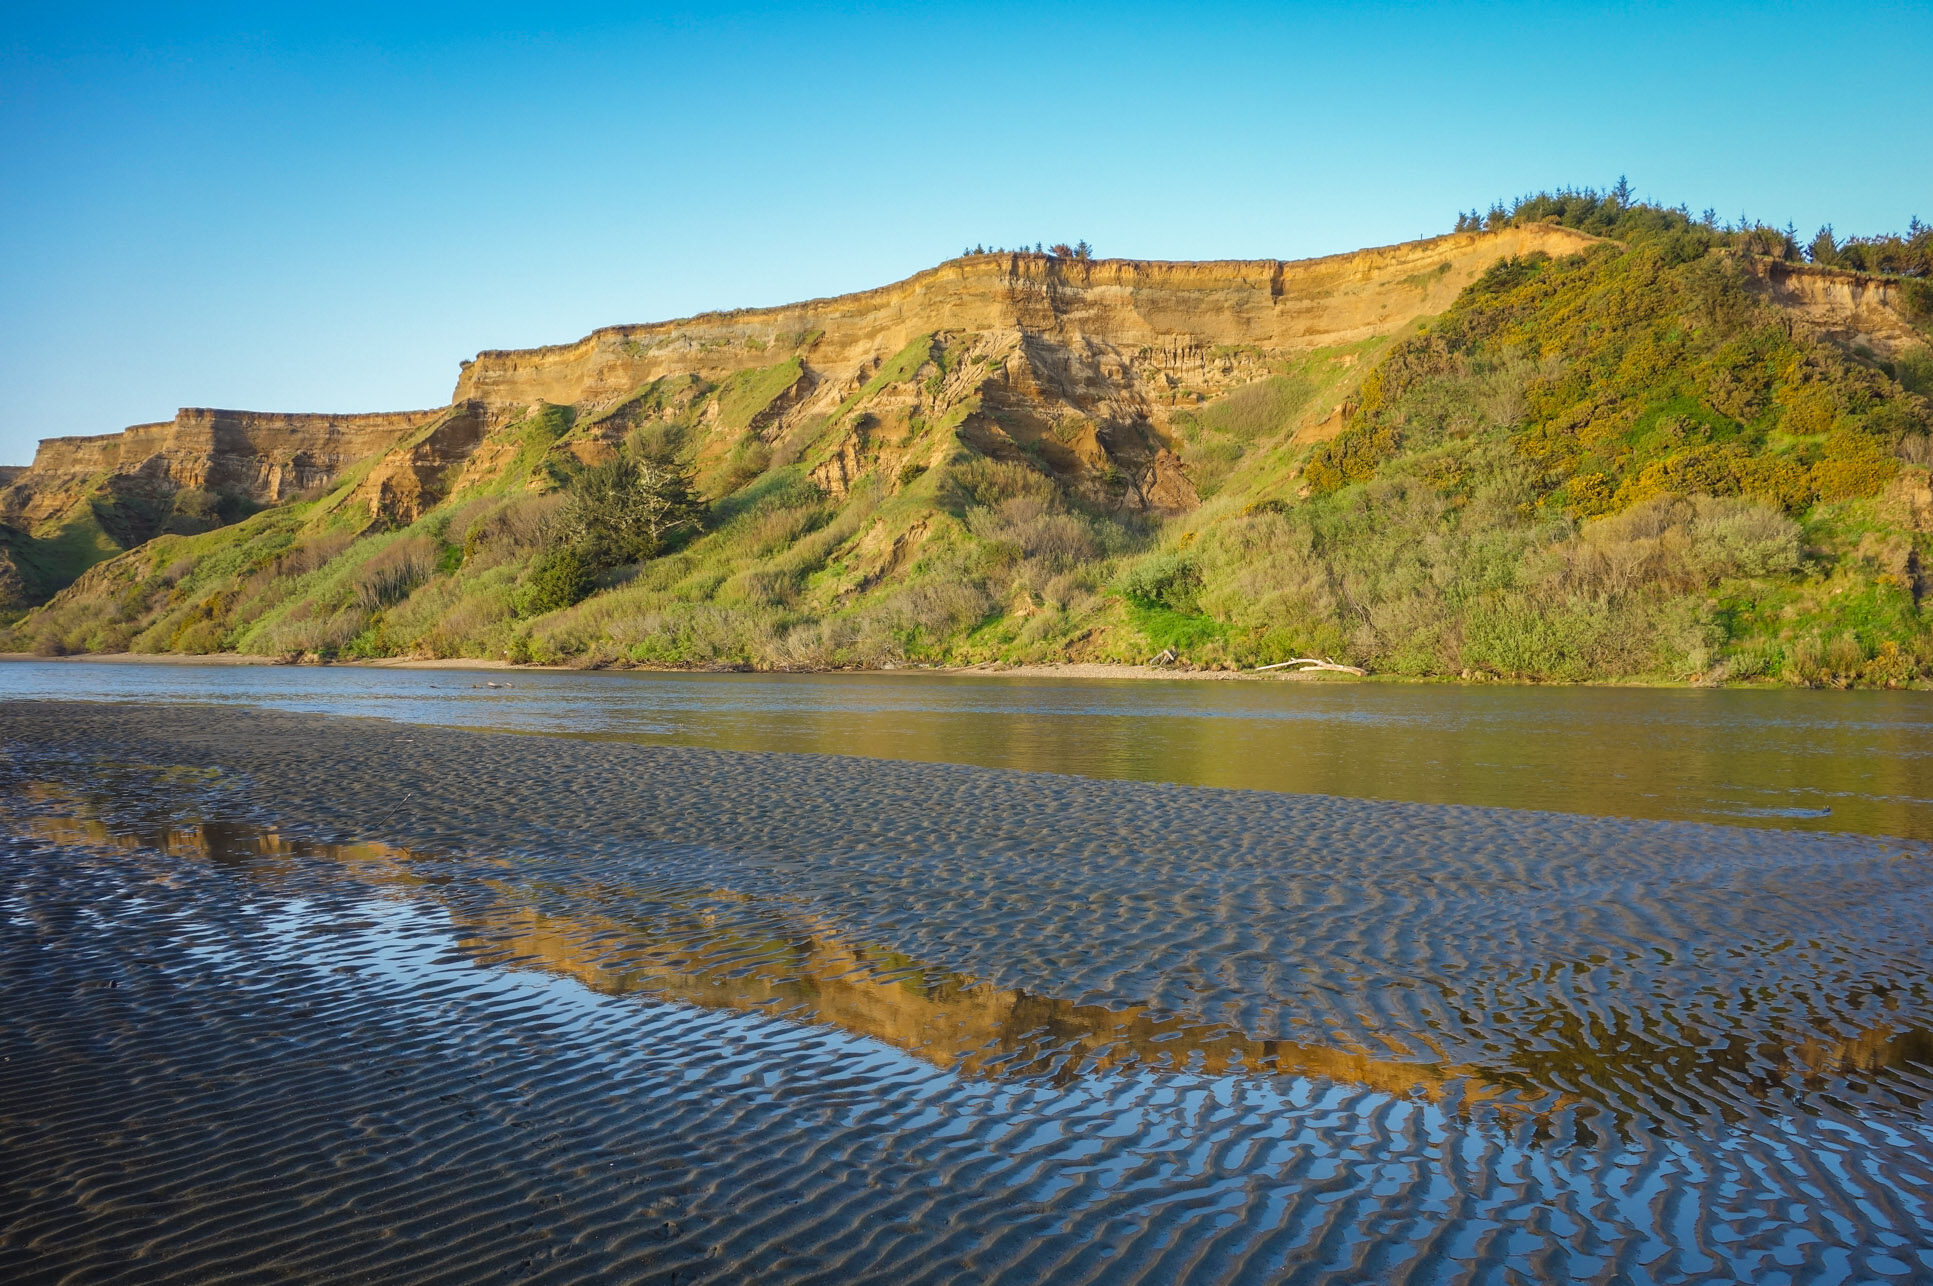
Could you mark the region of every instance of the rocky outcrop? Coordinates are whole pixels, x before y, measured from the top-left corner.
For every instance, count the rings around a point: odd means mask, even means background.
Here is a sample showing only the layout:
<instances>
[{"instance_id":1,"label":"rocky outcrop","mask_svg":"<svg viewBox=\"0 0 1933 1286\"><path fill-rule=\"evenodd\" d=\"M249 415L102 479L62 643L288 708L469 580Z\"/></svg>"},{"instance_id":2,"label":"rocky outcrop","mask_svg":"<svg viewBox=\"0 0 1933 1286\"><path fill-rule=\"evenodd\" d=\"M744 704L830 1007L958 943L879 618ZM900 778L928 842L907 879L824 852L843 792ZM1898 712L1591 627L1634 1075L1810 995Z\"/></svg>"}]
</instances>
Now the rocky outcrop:
<instances>
[{"instance_id":1,"label":"rocky outcrop","mask_svg":"<svg viewBox=\"0 0 1933 1286\"><path fill-rule=\"evenodd\" d=\"M1907 282L1838 269L1793 263L1767 258L1748 259L1745 264L1758 291L1787 311L1797 326L1847 347L1864 347L1879 357L1891 359L1907 349L1928 344L1930 339L1908 320L1902 294Z\"/></svg>"},{"instance_id":2,"label":"rocky outcrop","mask_svg":"<svg viewBox=\"0 0 1933 1286\"><path fill-rule=\"evenodd\" d=\"M64 512L113 478L138 479L161 491L200 490L228 493L257 504L272 504L331 481L347 467L392 446L402 436L445 413L439 410L347 415L269 413L183 407L172 421L138 425L116 434L43 439L32 466L10 479L0 495L0 515L28 528Z\"/></svg>"},{"instance_id":3,"label":"rocky outcrop","mask_svg":"<svg viewBox=\"0 0 1933 1286\"><path fill-rule=\"evenodd\" d=\"M1555 226L1537 225L1488 233L1468 233L1305 261L1146 262L1129 260L1071 261L1033 254L969 255L880 289L781 307L706 314L677 321L600 329L577 343L529 350L487 350L463 365L454 396L497 405L545 402L603 407L661 376L690 373L716 378L794 351L806 352L812 368L836 388L923 334L941 330L1035 336L1044 348L1092 358L1107 352L1193 388L1238 383L1260 355L1236 350L1301 351L1373 337L1446 307L1459 291L1499 257L1533 252L1573 253L1597 239ZM1075 363L1068 375L1104 378L1103 362Z\"/></svg>"},{"instance_id":4,"label":"rocky outcrop","mask_svg":"<svg viewBox=\"0 0 1933 1286\"><path fill-rule=\"evenodd\" d=\"M1172 451L1164 448L1156 452L1139 485L1147 507L1162 512L1183 512L1194 508L1199 502L1195 488L1185 475L1181 458Z\"/></svg>"},{"instance_id":5,"label":"rocky outcrop","mask_svg":"<svg viewBox=\"0 0 1933 1286\"><path fill-rule=\"evenodd\" d=\"M455 477L484 438L491 424L486 411L478 402L459 402L425 427L385 453L356 490L354 502L367 505L372 519L382 525L406 526L446 496Z\"/></svg>"}]
</instances>

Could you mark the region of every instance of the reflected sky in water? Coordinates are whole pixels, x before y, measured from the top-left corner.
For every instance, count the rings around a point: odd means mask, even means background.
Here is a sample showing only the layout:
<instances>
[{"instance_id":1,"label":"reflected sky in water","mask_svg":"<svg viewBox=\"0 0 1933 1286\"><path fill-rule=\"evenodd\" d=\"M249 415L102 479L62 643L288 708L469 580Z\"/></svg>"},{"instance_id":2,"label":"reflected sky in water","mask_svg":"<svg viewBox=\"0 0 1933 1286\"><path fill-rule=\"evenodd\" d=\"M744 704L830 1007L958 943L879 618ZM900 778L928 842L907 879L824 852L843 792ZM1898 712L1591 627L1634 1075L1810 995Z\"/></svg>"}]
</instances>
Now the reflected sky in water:
<instances>
[{"instance_id":1,"label":"reflected sky in water","mask_svg":"<svg viewBox=\"0 0 1933 1286\"><path fill-rule=\"evenodd\" d=\"M0 665L0 696L237 704L445 725L742 750L844 754L1210 786L1933 838L1933 693L1691 690L1057 679L910 672L812 675L517 672L19 661Z\"/></svg>"},{"instance_id":2,"label":"reflected sky in water","mask_svg":"<svg viewBox=\"0 0 1933 1286\"><path fill-rule=\"evenodd\" d=\"M1876 1028L1837 1041L1761 1042L1709 1079L1690 1064L1732 1061L1709 1032L1674 1053L1653 1038L1686 1035L1680 1015L1641 1014L1567 1048L1548 1027L1526 1033L1538 1076L1383 1060L993 987L842 936L791 903L610 881L637 863L582 860L582 878L560 885L534 856L437 854L375 842L335 844L199 809L225 803L218 771L50 759L45 780L28 754L0 789L0 886L11 932L0 936L0 975L17 1001L1 1025L0 1115L38 1197L0 1216L0 1244L48 1244L86 1277L139 1258L147 1281L204 1281L243 1254L287 1277L329 1275L316 1253L400 1280L459 1261L477 1278L522 1275L536 1234L568 1249L557 1279L763 1281L1917 1281L1933 1270L1924 1030ZM78 1016L81 1032L113 1031L73 1064L53 1064ZM155 1207L173 1200L155 1234L125 1210ZM1655 1064L1660 1095L1624 1095ZM290 1140L328 1164L290 1164ZM326 1213L305 1223L274 1202Z\"/></svg>"}]
</instances>

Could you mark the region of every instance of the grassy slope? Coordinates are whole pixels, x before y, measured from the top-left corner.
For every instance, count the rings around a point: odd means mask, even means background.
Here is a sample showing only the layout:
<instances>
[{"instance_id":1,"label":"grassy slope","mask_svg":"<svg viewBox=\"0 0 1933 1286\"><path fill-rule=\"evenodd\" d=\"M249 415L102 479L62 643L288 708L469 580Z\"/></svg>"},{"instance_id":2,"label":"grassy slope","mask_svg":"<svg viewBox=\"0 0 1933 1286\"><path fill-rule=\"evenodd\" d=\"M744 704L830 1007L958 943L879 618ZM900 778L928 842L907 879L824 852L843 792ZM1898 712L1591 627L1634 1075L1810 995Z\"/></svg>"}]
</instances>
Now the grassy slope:
<instances>
[{"instance_id":1,"label":"grassy slope","mask_svg":"<svg viewBox=\"0 0 1933 1286\"><path fill-rule=\"evenodd\" d=\"M1643 241L1630 250L1498 265L1422 335L1398 345L1366 380L1345 431L1311 455L1304 474L1308 498L1203 528L1174 595L1220 627L1223 651L1244 657L1292 647L1347 656L1381 671L1564 679L1774 677L1803 682L1906 682L1933 673L1921 573L1933 548L1900 499L1924 484L1929 405L1877 364L1793 336L1776 310L1755 301L1726 257Z\"/></svg>"},{"instance_id":2,"label":"grassy slope","mask_svg":"<svg viewBox=\"0 0 1933 1286\"><path fill-rule=\"evenodd\" d=\"M1668 221L1584 256L1500 264L1433 324L1401 339L1311 355L1176 421L1177 444L1205 504L1167 523L1082 503L1029 463L983 459L952 436L967 406L937 421L884 421L937 466L871 471L835 501L807 479L886 389L930 382L965 350L959 337L922 336L832 414L770 446L750 427L801 375L794 359L711 386L687 380L640 389L627 429L686 442L715 501L709 530L670 554L611 576L586 602L527 620L516 615L517 586L542 548L562 452L596 428L555 407L496 435L507 446L408 529L372 533L347 503L356 475L321 499L280 508L200 537L164 537L104 566L20 627L20 642L47 650L239 650L266 654L487 656L600 664L818 666L912 661L1142 660L1166 646L1201 664L1252 664L1316 653L1396 674L1902 684L1933 677L1933 646L1920 602L1933 543L1910 517L1932 419L1910 362L1895 370L1792 335L1721 250ZM1351 396L1344 431L1323 445L1303 440L1343 394Z\"/></svg>"},{"instance_id":3,"label":"grassy slope","mask_svg":"<svg viewBox=\"0 0 1933 1286\"><path fill-rule=\"evenodd\" d=\"M73 583L84 571L123 552L123 547L103 528L91 499L84 499L39 525L32 533L11 525L0 523L0 614L19 616L27 603L42 601L56 589Z\"/></svg>"}]
</instances>

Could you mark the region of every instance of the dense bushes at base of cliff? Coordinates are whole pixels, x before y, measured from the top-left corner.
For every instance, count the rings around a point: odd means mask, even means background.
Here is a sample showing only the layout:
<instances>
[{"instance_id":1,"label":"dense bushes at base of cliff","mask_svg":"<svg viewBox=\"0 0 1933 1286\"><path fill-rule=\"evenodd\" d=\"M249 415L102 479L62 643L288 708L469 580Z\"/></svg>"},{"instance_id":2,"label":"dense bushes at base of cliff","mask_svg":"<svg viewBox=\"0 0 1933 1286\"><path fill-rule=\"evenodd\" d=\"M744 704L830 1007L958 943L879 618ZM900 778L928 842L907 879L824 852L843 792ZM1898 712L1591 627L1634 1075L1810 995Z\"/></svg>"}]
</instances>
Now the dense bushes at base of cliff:
<instances>
[{"instance_id":1,"label":"dense bushes at base of cliff","mask_svg":"<svg viewBox=\"0 0 1933 1286\"><path fill-rule=\"evenodd\" d=\"M668 449L650 449L634 442L608 461L571 470L562 490L562 500L544 533L546 546L530 565L511 598L517 616L535 617L573 606L594 591L599 575L660 556L674 540L701 527L705 510L696 493L692 469Z\"/></svg>"},{"instance_id":2,"label":"dense bushes at base of cliff","mask_svg":"<svg viewBox=\"0 0 1933 1286\"><path fill-rule=\"evenodd\" d=\"M673 456L627 450L607 462L579 469L565 484L565 499L556 519L556 540L573 549L588 570L599 571L656 557L674 537L700 526L704 510L696 495L692 471Z\"/></svg>"},{"instance_id":3,"label":"dense bushes at base of cliff","mask_svg":"<svg viewBox=\"0 0 1933 1286\"><path fill-rule=\"evenodd\" d=\"M539 616L571 606L585 598L596 587L593 572L576 545L565 544L542 552L532 564L526 578L513 594L512 603L517 614L524 617Z\"/></svg>"},{"instance_id":4,"label":"dense bushes at base of cliff","mask_svg":"<svg viewBox=\"0 0 1933 1286\"><path fill-rule=\"evenodd\" d=\"M1779 311L1754 297L1734 262L1719 254L1684 255L1668 238L1684 229L1648 212L1658 234L1560 261L1537 257L1498 263L1428 330L1397 345L1363 383L1340 435L1313 451L1304 471L1305 503L1204 528L1197 555L1211 586L1204 608L1248 638L1268 637L1399 673L1570 679L1613 676L1775 678L1790 682L1906 682L1933 676L1933 639L1920 607L1932 548L1906 497L1925 488L1933 407L1915 390L1918 353L1882 364L1797 335Z\"/></svg>"},{"instance_id":5,"label":"dense bushes at base of cliff","mask_svg":"<svg viewBox=\"0 0 1933 1286\"><path fill-rule=\"evenodd\" d=\"M1580 521L1538 508L1535 480L1506 441L1491 441L1463 454L1456 492L1445 491L1441 455L1404 456L1387 464L1372 481L1299 506L1257 512L1206 527L1190 551L1206 585L1201 610L1224 625L1228 654L1242 659L1324 653L1387 673L1473 675L1570 681L1621 676L1704 681L1760 677L1790 682L1902 683L1933 675L1933 641L1919 610L1914 537L1887 531L1872 501L1822 508L1802 522L1753 498L1657 495L1613 516Z\"/></svg>"}]
</instances>

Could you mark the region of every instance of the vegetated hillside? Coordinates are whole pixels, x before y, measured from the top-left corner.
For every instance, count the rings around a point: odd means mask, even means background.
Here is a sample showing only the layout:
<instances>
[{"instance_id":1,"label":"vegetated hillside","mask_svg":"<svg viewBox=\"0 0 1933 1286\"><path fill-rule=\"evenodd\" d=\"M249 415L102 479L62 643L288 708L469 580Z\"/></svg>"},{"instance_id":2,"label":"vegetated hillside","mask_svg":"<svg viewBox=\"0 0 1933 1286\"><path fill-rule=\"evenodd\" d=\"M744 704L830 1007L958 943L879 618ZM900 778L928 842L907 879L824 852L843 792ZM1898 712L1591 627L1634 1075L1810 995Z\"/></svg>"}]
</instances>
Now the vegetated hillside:
<instances>
[{"instance_id":1,"label":"vegetated hillside","mask_svg":"<svg viewBox=\"0 0 1933 1286\"><path fill-rule=\"evenodd\" d=\"M892 358L920 339L943 339L947 379L936 389L869 390L864 400L916 416L922 429L950 416L979 450L1028 450L1063 483L1105 507L1181 507L1193 501L1164 448L1168 413L1267 374L1271 362L1388 335L1417 317L1437 312L1496 258L1540 249L1561 253L1589 239L1563 228L1504 228L1308 261L1174 264L1092 259L1085 251L973 253L885 288L802 304L601 330L574 344L521 352L487 351L465 365L451 406L435 410L349 416L184 409L172 420L99 436L44 439L31 469L5 469L0 484L0 621L44 601L93 565L161 534L193 535L300 496L319 496L353 467L379 455L357 500L382 527L410 523L459 488L472 491L516 456L502 435L551 403L590 428L561 449L585 461L648 421L683 421L688 452L715 497L767 467L811 455L818 483L833 498L886 457L931 447L946 436L887 442L893 417L850 404Z\"/></svg>"},{"instance_id":2,"label":"vegetated hillside","mask_svg":"<svg viewBox=\"0 0 1933 1286\"><path fill-rule=\"evenodd\" d=\"M392 445L399 436L438 416L438 411L365 415L316 415L238 412L184 407L172 421L134 426L118 434L43 439L32 467L0 469L0 615L46 600L91 566L164 533L189 534L207 531L330 482L345 468Z\"/></svg>"},{"instance_id":3,"label":"vegetated hillside","mask_svg":"<svg viewBox=\"0 0 1933 1286\"><path fill-rule=\"evenodd\" d=\"M883 292L784 310L606 332L568 348L479 357L449 412L315 494L203 534L161 536L94 569L16 628L22 645L54 650L240 651L283 656L467 655L592 664L817 666L979 661L1142 660L1171 649L1188 665L1254 665L1313 653L1399 675L1901 684L1933 678L1933 639L1922 611L1933 541L1924 284L1804 266L1788 234L1720 227L1615 195L1561 193L1467 220L1459 236L1371 253L1317 281L1309 265L1139 265L1026 255L972 256Z\"/></svg>"}]
</instances>

